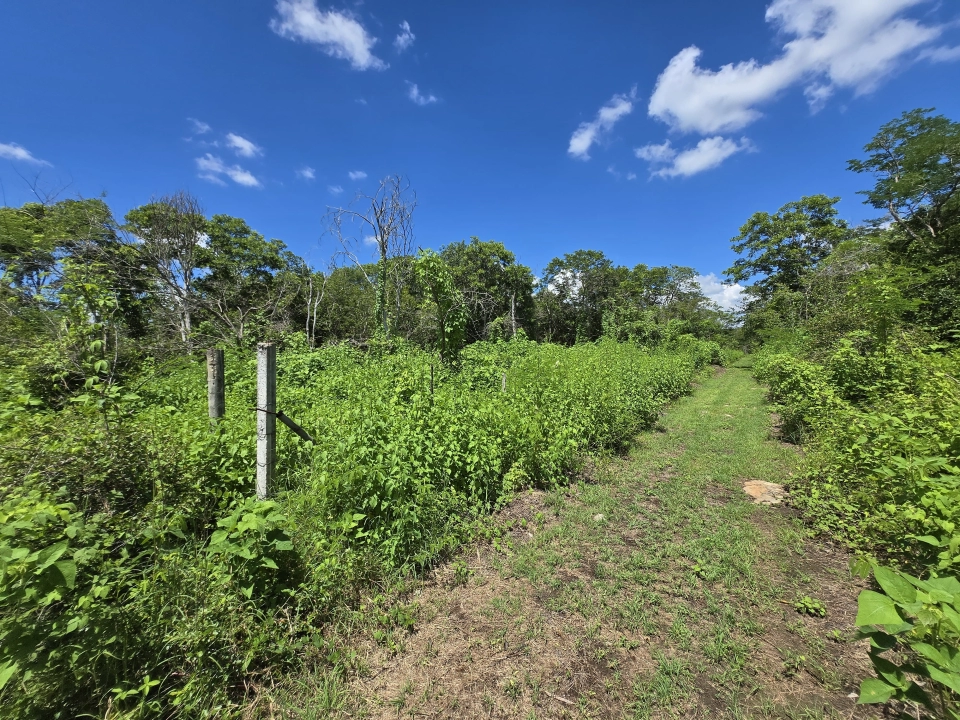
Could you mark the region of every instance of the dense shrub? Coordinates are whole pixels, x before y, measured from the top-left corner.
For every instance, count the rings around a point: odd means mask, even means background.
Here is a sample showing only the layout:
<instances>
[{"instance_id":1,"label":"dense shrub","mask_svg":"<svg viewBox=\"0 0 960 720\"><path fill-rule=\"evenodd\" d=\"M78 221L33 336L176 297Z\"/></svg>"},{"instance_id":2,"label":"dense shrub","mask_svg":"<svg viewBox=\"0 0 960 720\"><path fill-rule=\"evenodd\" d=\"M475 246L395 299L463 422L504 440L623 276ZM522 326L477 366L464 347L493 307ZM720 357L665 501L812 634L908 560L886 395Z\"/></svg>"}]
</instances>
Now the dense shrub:
<instances>
[{"instance_id":1,"label":"dense shrub","mask_svg":"<svg viewBox=\"0 0 960 720\"><path fill-rule=\"evenodd\" d=\"M863 550L895 554L918 569L930 566L943 571L960 562L960 533L956 532L960 517L960 390L957 380L960 355L901 346L858 352L848 338L821 364L783 354L764 355L755 363L756 374L770 384L771 397L780 405L786 427L810 439L807 472L793 493L818 529L841 535Z\"/></svg>"},{"instance_id":2,"label":"dense shrub","mask_svg":"<svg viewBox=\"0 0 960 720\"><path fill-rule=\"evenodd\" d=\"M860 564L872 569L881 592L861 592L857 621L862 637L871 639L870 656L877 676L863 681L859 702L874 703L894 698L935 708L943 717L960 717L960 594L960 438L960 352L943 353L944 346L915 347L906 341L874 348L861 333L842 338L818 363L786 353L765 353L755 364L756 374L770 384L770 393L784 415L785 425L808 443L807 470L792 489L796 501L815 529L844 539L863 554L903 568L898 572L872 561ZM887 652L901 659L898 666Z\"/></svg>"}]
</instances>

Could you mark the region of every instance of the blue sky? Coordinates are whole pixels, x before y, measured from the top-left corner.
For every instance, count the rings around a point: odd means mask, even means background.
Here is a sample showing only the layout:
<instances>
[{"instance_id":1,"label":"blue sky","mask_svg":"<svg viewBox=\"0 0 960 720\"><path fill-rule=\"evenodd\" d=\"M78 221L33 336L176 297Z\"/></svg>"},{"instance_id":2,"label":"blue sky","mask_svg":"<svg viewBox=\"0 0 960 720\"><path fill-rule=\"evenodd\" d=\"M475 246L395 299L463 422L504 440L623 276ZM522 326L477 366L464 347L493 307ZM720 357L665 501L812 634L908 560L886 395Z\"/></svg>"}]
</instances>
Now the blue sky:
<instances>
[{"instance_id":1,"label":"blue sky","mask_svg":"<svg viewBox=\"0 0 960 720\"><path fill-rule=\"evenodd\" d=\"M321 267L336 250L320 225L327 206L347 203L357 190L372 191L379 177L399 173L410 178L420 200L415 216L417 245L434 248L471 235L501 241L538 272L552 257L581 248L600 249L619 264L685 264L718 276L733 260L728 241L750 215L817 192L841 195L840 212L853 222L877 215L854 194L872 182L844 169L883 123L914 107L929 107L960 121L960 5L953 0L822 0L634 2L488 1L482 3L384 2L327 5L314 0L96 1L37 0L0 6L0 64L5 68L0 119L0 180L7 205L31 200L30 183L62 197L106 195L118 218L132 207L184 187L198 196L207 212L237 215Z\"/></svg>"}]
</instances>

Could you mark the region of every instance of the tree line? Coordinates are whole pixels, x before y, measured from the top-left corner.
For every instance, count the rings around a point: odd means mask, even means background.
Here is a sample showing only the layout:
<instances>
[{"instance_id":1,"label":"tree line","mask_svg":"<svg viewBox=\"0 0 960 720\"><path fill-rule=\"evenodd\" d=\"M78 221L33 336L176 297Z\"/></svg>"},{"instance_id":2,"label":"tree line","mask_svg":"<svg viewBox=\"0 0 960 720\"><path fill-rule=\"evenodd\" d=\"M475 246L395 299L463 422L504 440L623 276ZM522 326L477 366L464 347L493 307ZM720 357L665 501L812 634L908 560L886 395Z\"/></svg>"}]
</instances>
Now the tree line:
<instances>
[{"instance_id":1,"label":"tree line","mask_svg":"<svg viewBox=\"0 0 960 720\"><path fill-rule=\"evenodd\" d=\"M310 346L347 341L362 346L379 337L403 339L452 357L463 344L518 335L563 344L595 340L605 335L653 345L684 333L714 339L729 331L733 318L704 296L692 267L617 266L599 250L581 250L552 259L539 278L501 242L476 238L450 242L436 252L415 248L413 233L414 192L401 176L386 177L372 195L360 195L348 206L328 209L320 224L337 249L327 267L316 269L279 239L268 239L242 219L223 214L206 215L197 198L183 190L131 209L119 221L103 198L35 202L0 209L0 292L3 298L2 338L12 364L32 363L45 368L48 387L42 396L94 379L98 387L110 386L115 374L147 357L167 359L214 343L243 347L301 332ZM52 342L57 352L42 351ZM374 261L364 258L373 247Z\"/></svg>"}]
</instances>

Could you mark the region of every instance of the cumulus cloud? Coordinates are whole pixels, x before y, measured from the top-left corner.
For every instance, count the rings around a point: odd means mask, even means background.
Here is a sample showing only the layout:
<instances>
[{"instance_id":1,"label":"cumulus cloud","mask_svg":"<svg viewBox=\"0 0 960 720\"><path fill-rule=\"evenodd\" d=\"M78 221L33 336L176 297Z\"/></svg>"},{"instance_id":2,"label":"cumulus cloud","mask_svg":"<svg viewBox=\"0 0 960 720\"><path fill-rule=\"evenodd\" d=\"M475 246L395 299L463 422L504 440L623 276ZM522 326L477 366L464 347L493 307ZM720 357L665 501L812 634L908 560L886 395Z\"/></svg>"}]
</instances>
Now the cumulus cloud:
<instances>
[{"instance_id":1,"label":"cumulus cloud","mask_svg":"<svg viewBox=\"0 0 960 720\"><path fill-rule=\"evenodd\" d=\"M260 181L248 171L238 165L227 165L218 157L206 152L204 156L195 159L200 178L207 180L216 184L225 185L224 176L236 183L248 187L261 187Z\"/></svg>"},{"instance_id":2,"label":"cumulus cloud","mask_svg":"<svg viewBox=\"0 0 960 720\"><path fill-rule=\"evenodd\" d=\"M394 46L398 52L402 52L410 47L413 43L416 37L412 32L409 24L407 21L403 21L400 25L401 30L394 40Z\"/></svg>"},{"instance_id":3,"label":"cumulus cloud","mask_svg":"<svg viewBox=\"0 0 960 720\"><path fill-rule=\"evenodd\" d=\"M349 171L348 174L349 178L354 181L365 179L367 177L367 173L363 171Z\"/></svg>"},{"instance_id":4,"label":"cumulus cloud","mask_svg":"<svg viewBox=\"0 0 960 720\"><path fill-rule=\"evenodd\" d=\"M343 186L338 185L332 185L327 188L330 193L334 195L338 195L344 192Z\"/></svg>"},{"instance_id":5,"label":"cumulus cloud","mask_svg":"<svg viewBox=\"0 0 960 720\"><path fill-rule=\"evenodd\" d=\"M803 85L811 110L818 111L837 88L850 89L857 95L869 93L887 76L921 56L920 50L930 45L942 32L943 26L926 25L903 15L907 10L929 0L774 0L766 10L766 19L784 40L780 54L767 64L754 59L723 65L717 71L700 66L701 50L695 46L686 47L674 56L659 77L648 105L649 115L665 122L673 129L705 135L739 130L761 117L759 108L792 86ZM931 59L954 59L949 49L929 52Z\"/></svg>"},{"instance_id":6,"label":"cumulus cloud","mask_svg":"<svg viewBox=\"0 0 960 720\"><path fill-rule=\"evenodd\" d=\"M35 157L25 148L16 143L0 143L0 158L20 162L25 162L33 164L51 166L51 163Z\"/></svg>"},{"instance_id":7,"label":"cumulus cloud","mask_svg":"<svg viewBox=\"0 0 960 720\"><path fill-rule=\"evenodd\" d=\"M408 96L411 101L420 106L424 106L438 102L438 98L432 94L424 95L420 92L417 84L408 82Z\"/></svg>"},{"instance_id":8,"label":"cumulus cloud","mask_svg":"<svg viewBox=\"0 0 960 720\"><path fill-rule=\"evenodd\" d=\"M277 0L276 5L277 16L271 20L270 27L275 33L287 39L298 40L316 45L329 56L349 61L355 70L384 69L389 66L371 52L378 39L371 36L357 19L349 13L332 10L324 11L319 9L315 0Z\"/></svg>"},{"instance_id":9,"label":"cumulus cloud","mask_svg":"<svg viewBox=\"0 0 960 720\"><path fill-rule=\"evenodd\" d=\"M726 310L737 310L740 305L744 288L738 283L731 284L725 283L712 272L695 278L705 296Z\"/></svg>"},{"instance_id":10,"label":"cumulus cloud","mask_svg":"<svg viewBox=\"0 0 960 720\"><path fill-rule=\"evenodd\" d=\"M297 177L306 180L311 180L315 179L315 169L309 166L305 166L295 171Z\"/></svg>"},{"instance_id":11,"label":"cumulus cloud","mask_svg":"<svg viewBox=\"0 0 960 720\"><path fill-rule=\"evenodd\" d=\"M263 154L263 149L251 141L241 136L229 132L226 137L227 146L234 150L236 154L242 157L251 158Z\"/></svg>"},{"instance_id":12,"label":"cumulus cloud","mask_svg":"<svg viewBox=\"0 0 960 720\"><path fill-rule=\"evenodd\" d=\"M613 96L610 101L600 108L595 119L591 121L582 123L573 133L569 141L568 154L578 159L589 160L589 151L592 145L612 129L619 120L632 112L634 102L636 98L636 86L627 94L618 94Z\"/></svg>"},{"instance_id":13,"label":"cumulus cloud","mask_svg":"<svg viewBox=\"0 0 960 720\"><path fill-rule=\"evenodd\" d=\"M648 161L652 164L651 174L662 177L687 177L717 167L730 156L743 151L751 151L755 148L748 139L742 138L740 142L719 136L701 139L696 146L680 151L673 148L669 140L659 145L649 145L634 149L637 157Z\"/></svg>"}]
</instances>

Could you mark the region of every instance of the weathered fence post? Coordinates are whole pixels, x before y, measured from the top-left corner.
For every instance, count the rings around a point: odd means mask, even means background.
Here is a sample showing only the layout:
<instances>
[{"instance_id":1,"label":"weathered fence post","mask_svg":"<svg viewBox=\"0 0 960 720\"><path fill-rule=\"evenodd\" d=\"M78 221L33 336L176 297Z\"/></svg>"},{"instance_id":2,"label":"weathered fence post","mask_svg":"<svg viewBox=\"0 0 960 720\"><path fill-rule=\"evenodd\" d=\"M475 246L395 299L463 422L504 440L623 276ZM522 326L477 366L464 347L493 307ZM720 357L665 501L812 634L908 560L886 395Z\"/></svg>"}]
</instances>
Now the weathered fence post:
<instances>
[{"instance_id":1,"label":"weathered fence post","mask_svg":"<svg viewBox=\"0 0 960 720\"><path fill-rule=\"evenodd\" d=\"M502 381L501 392L506 392L507 374L503 373L502 377Z\"/></svg>"},{"instance_id":2,"label":"weathered fence post","mask_svg":"<svg viewBox=\"0 0 960 720\"><path fill-rule=\"evenodd\" d=\"M257 348L257 461L256 490L257 498L262 500L267 497L274 476L276 449L276 349L274 343L258 343Z\"/></svg>"},{"instance_id":3,"label":"weathered fence post","mask_svg":"<svg viewBox=\"0 0 960 720\"><path fill-rule=\"evenodd\" d=\"M224 349L212 348L206 351L208 398L208 414L212 425L215 425L218 420L224 416L225 410L224 356Z\"/></svg>"}]
</instances>

